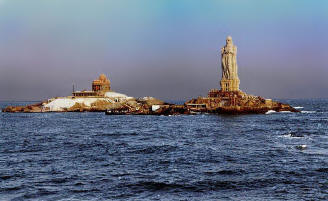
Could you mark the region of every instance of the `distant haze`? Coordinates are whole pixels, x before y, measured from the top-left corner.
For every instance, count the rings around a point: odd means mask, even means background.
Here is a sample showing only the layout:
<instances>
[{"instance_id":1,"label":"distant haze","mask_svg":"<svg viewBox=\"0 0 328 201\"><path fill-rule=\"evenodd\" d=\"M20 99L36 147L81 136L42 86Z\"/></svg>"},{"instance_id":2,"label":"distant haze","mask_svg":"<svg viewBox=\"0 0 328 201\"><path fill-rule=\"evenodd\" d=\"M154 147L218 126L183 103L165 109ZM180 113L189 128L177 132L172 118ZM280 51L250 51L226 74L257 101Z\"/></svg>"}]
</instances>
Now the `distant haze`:
<instances>
[{"instance_id":1,"label":"distant haze","mask_svg":"<svg viewBox=\"0 0 328 201\"><path fill-rule=\"evenodd\" d=\"M238 50L237 57L242 90L251 94L272 98L328 98L328 0L284 0L251 1L243 0L192 0L62 0L0 0L0 100L40 100L52 97L71 95L73 82L77 89L91 89L91 82L103 72L110 78L113 90L137 97L152 96L165 100L183 100L201 95L206 95L209 89L218 88L221 75L219 50L225 43L226 36L231 35Z\"/></svg>"}]
</instances>

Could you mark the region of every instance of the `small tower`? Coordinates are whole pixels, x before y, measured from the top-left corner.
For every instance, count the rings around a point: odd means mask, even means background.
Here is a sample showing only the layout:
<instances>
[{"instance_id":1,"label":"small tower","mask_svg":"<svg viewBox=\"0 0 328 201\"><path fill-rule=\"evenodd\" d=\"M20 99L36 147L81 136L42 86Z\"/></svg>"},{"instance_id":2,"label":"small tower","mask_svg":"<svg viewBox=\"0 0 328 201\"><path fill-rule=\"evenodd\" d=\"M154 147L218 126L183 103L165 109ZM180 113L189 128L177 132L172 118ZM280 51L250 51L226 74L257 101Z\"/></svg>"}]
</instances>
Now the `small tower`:
<instances>
[{"instance_id":1,"label":"small tower","mask_svg":"<svg viewBox=\"0 0 328 201\"><path fill-rule=\"evenodd\" d=\"M231 36L228 36L226 40L226 44L221 50L221 62L222 74L222 78L220 82L222 92L223 91L230 92L235 91L239 91L239 87L240 81L238 77L238 69L236 57L237 55L237 48L233 43Z\"/></svg>"}]
</instances>

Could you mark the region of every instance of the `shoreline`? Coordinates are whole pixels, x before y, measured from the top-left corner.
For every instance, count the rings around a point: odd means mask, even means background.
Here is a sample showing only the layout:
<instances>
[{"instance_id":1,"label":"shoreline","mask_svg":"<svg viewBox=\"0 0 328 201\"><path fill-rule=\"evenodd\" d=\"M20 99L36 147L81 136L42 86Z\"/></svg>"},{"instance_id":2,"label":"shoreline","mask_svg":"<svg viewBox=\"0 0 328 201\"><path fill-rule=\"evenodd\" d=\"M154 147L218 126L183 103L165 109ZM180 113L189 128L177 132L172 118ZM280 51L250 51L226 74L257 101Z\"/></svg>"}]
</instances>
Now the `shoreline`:
<instances>
[{"instance_id":1,"label":"shoreline","mask_svg":"<svg viewBox=\"0 0 328 201\"><path fill-rule=\"evenodd\" d=\"M85 112L97 112L104 113L107 115L158 115L187 115L210 114L225 114L232 115L255 114L265 114L270 111L279 112L300 112L298 109L286 104L259 97L248 95L240 91L241 92L225 93L219 92L217 98L201 97L187 101L182 105L167 103L151 97L137 98L129 97L129 99L124 99L117 102L114 101L110 98L101 97L95 98L94 102L90 103L90 98L79 98L79 102L72 103L69 108L67 107L60 107L57 105L51 108L46 106L53 104L56 100L65 101L73 99L70 97L55 98L25 106L7 106L6 108L2 108L1 111L5 113L46 113Z\"/></svg>"}]
</instances>

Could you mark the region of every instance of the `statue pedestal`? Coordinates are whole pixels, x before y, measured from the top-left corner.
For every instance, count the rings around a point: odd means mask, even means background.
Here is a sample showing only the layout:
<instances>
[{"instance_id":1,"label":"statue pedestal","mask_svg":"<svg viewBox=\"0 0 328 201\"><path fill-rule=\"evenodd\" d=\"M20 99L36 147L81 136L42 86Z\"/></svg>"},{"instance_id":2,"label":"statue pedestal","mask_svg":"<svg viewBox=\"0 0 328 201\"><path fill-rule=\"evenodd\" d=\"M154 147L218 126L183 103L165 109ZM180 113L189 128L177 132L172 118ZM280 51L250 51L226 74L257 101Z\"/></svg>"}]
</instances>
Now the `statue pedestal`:
<instances>
[{"instance_id":1,"label":"statue pedestal","mask_svg":"<svg viewBox=\"0 0 328 201\"><path fill-rule=\"evenodd\" d=\"M239 87L240 81L239 79L222 79L220 82L221 90L224 91L239 91Z\"/></svg>"}]
</instances>

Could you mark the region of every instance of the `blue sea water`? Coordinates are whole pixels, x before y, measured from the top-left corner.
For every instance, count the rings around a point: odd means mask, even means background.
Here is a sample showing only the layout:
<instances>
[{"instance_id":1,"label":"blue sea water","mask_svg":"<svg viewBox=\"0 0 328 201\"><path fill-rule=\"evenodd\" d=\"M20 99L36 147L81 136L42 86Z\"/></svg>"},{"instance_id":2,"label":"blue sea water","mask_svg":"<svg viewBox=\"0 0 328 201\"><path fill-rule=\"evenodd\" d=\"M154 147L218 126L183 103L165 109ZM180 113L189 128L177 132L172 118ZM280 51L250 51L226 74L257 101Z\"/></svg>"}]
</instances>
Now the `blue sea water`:
<instances>
[{"instance_id":1,"label":"blue sea water","mask_svg":"<svg viewBox=\"0 0 328 201\"><path fill-rule=\"evenodd\" d=\"M70 113L16 114L0 113L0 200L171 200L320 200L328 200L328 100L283 100L295 107L301 107L302 113L274 113L263 115L215 115L177 116L107 116L102 113ZM0 102L0 108L7 105L28 104L24 102L19 103ZM306 145L304 149L299 146Z\"/></svg>"}]
</instances>

